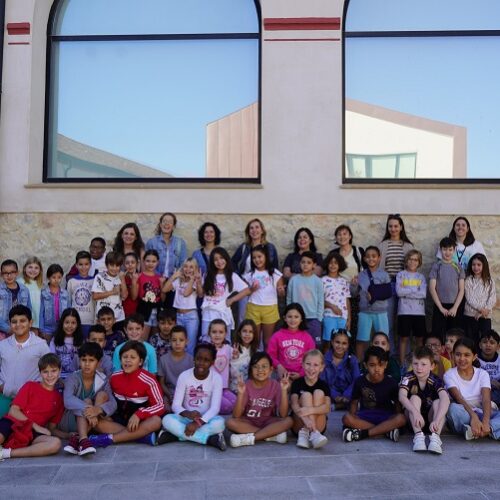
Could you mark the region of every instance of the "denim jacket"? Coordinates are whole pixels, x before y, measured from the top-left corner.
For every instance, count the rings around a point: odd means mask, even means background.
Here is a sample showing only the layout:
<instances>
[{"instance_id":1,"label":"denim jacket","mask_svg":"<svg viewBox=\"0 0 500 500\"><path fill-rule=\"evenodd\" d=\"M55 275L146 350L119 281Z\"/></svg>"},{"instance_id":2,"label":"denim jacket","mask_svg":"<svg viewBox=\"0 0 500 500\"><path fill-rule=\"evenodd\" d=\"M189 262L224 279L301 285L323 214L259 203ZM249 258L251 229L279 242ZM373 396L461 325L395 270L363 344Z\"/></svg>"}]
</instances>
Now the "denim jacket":
<instances>
[{"instance_id":1,"label":"denim jacket","mask_svg":"<svg viewBox=\"0 0 500 500\"><path fill-rule=\"evenodd\" d=\"M175 270L180 268L182 264L187 258L187 250L186 243L182 238L172 235L168 247L162 235L157 235L146 242L146 250L155 249L159 255L159 262L156 271L160 275L169 277L174 274ZM168 269L165 271L165 266L167 259L167 253L169 256Z\"/></svg>"},{"instance_id":2,"label":"denim jacket","mask_svg":"<svg viewBox=\"0 0 500 500\"><path fill-rule=\"evenodd\" d=\"M0 331L5 332L9 332L10 328L9 313L12 307L12 295L7 286L3 281L0 285ZM28 288L22 284L18 283L19 289L17 300L17 305L24 305L31 309L31 301Z\"/></svg>"},{"instance_id":3,"label":"denim jacket","mask_svg":"<svg viewBox=\"0 0 500 500\"><path fill-rule=\"evenodd\" d=\"M348 353L346 353L342 361L337 366L333 362L333 354L330 349L325 356L325 368L321 376L324 381L328 383L331 391L331 398L333 399L340 396L345 397L350 399L352 395L353 386L356 379L360 374L359 364L355 356Z\"/></svg>"},{"instance_id":4,"label":"denim jacket","mask_svg":"<svg viewBox=\"0 0 500 500\"><path fill-rule=\"evenodd\" d=\"M55 314L54 296L50 291L48 287L44 287L41 291L40 320L40 330L44 333L54 333L57 327L57 321ZM66 308L71 307L71 299L68 292L64 289L60 289L60 303L59 308L60 316Z\"/></svg>"}]
</instances>

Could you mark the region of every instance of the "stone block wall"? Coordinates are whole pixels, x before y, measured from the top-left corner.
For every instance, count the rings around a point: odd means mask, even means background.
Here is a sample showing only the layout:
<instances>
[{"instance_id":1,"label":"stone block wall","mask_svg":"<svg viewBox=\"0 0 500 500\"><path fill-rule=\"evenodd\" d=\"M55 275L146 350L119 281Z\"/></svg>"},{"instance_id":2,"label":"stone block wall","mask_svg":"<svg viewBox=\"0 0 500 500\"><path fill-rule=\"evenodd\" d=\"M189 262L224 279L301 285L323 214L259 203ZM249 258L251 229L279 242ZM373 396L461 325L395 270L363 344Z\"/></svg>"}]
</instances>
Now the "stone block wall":
<instances>
[{"instance_id":1,"label":"stone block wall","mask_svg":"<svg viewBox=\"0 0 500 500\"><path fill-rule=\"evenodd\" d=\"M88 248L91 237L100 236L105 238L110 249L117 232L124 223L137 222L145 241L153 236L160 214L142 214L40 213L0 213L0 259L14 258L21 267L27 256L34 255L40 257L45 269L49 264L57 262L69 270L77 251ZM266 225L269 241L276 245L282 263L287 254L293 250L293 237L297 229L304 226L309 227L315 235L318 250L325 254L334 246L333 233L336 226L343 223L350 226L354 234L354 244L364 247L379 243L384 233L386 214L370 215L332 215L328 214L308 215L274 215L256 214ZM222 231L222 244L231 255L244 238L243 232L247 223L255 215L229 214L178 214L178 222L176 233L187 241L189 254L199 246L197 239L197 229L205 221L215 222ZM431 265L435 259L435 253L439 240L449 233L455 215L443 216L416 216L403 214L407 233L417 249L424 254L423 274L428 274ZM500 216L468 216L475 237L483 243L500 298ZM494 314L494 327L500 330L500 299Z\"/></svg>"}]
</instances>

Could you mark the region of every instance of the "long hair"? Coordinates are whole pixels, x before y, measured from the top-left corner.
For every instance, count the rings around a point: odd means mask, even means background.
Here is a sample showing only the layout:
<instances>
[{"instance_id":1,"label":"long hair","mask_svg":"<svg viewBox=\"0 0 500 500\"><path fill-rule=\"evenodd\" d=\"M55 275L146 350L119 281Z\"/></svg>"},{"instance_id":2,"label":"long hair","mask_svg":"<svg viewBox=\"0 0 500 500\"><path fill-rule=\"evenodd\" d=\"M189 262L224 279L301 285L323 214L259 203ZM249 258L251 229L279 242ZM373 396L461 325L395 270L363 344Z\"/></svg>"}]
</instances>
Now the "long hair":
<instances>
[{"instance_id":1,"label":"long hair","mask_svg":"<svg viewBox=\"0 0 500 500\"><path fill-rule=\"evenodd\" d=\"M210 222L206 222L202 224L198 230L198 240L202 248L203 247L204 247L206 243L204 235L205 230L209 227L212 227L214 231L215 235L214 243L217 247L220 243L221 239L221 232L217 225L214 223Z\"/></svg>"},{"instance_id":2,"label":"long hair","mask_svg":"<svg viewBox=\"0 0 500 500\"><path fill-rule=\"evenodd\" d=\"M459 216L453 221L452 228L449 234L449 237L453 239L453 241L457 242L457 239L455 231L455 225L457 221L462 220L466 223L467 227L467 231L466 236L463 243L466 247L471 245L475 242L475 238L470 228L470 224L469 220L465 217L463 216Z\"/></svg>"},{"instance_id":3,"label":"long hair","mask_svg":"<svg viewBox=\"0 0 500 500\"><path fill-rule=\"evenodd\" d=\"M398 221L401 227L400 238L401 240L410 244L412 244L412 242L411 242L406 234L405 229L404 222L400 214L389 214L387 218L385 232L384 236L382 241L388 240L391 238L388 227L389 227L389 222L390 220L394 220Z\"/></svg>"},{"instance_id":4,"label":"long hair","mask_svg":"<svg viewBox=\"0 0 500 500\"><path fill-rule=\"evenodd\" d=\"M218 255L226 261L226 265L223 272L226 279L226 285L230 293L233 291L233 282L232 277L233 271L230 257L227 251L222 247L215 247L212 251L210 255L208 268L203 288L206 295L213 296L215 292L216 277L218 273L214 263L215 255Z\"/></svg>"},{"instance_id":5,"label":"long hair","mask_svg":"<svg viewBox=\"0 0 500 500\"><path fill-rule=\"evenodd\" d=\"M296 232L294 238L294 253L299 253L298 240L301 232L305 232L309 237L311 241L309 250L314 253L318 252L317 251L314 236L312 232L309 228L305 227L300 227Z\"/></svg>"},{"instance_id":6,"label":"long hair","mask_svg":"<svg viewBox=\"0 0 500 500\"><path fill-rule=\"evenodd\" d=\"M171 216L173 220L174 226L173 230L172 231L172 236L177 224L177 218L174 213L168 212L166 212L161 215L155 230L155 234L157 235L161 235L162 234L161 227L161 223L164 217L167 216Z\"/></svg>"},{"instance_id":7,"label":"long hair","mask_svg":"<svg viewBox=\"0 0 500 500\"><path fill-rule=\"evenodd\" d=\"M245 233L245 240L246 244L250 246L251 244L250 231L250 227L252 223L256 222L260 225L262 232L261 240L261 244L266 244L267 242L267 232L263 223L260 219L256 218L254 218L247 223L244 233Z\"/></svg>"},{"instance_id":8,"label":"long hair","mask_svg":"<svg viewBox=\"0 0 500 500\"><path fill-rule=\"evenodd\" d=\"M275 269L269 256L268 245L261 245L254 246L251 251L251 257L255 252L259 252L263 254L265 258L265 269L268 273L272 280ZM252 258L251 258L250 262L251 266L251 270L252 274L255 273L256 269L255 265Z\"/></svg>"},{"instance_id":9,"label":"long hair","mask_svg":"<svg viewBox=\"0 0 500 500\"><path fill-rule=\"evenodd\" d=\"M74 317L77 323L77 327L73 335L73 345L76 347L80 347L83 342L83 334L81 326L81 321L80 316L77 310L73 308L67 308L62 312L61 317L58 323L57 328L54 334L54 344L57 346L63 346L66 334L65 333L63 327L64 322L67 317Z\"/></svg>"},{"instance_id":10,"label":"long hair","mask_svg":"<svg viewBox=\"0 0 500 500\"><path fill-rule=\"evenodd\" d=\"M469 260L466 272L467 277L470 276L474 276L472 269L472 265L474 260L478 260L482 263L482 267L481 278L485 285L490 285L492 281L489 266L488 260L487 260L486 256L480 253L476 253Z\"/></svg>"},{"instance_id":11,"label":"long hair","mask_svg":"<svg viewBox=\"0 0 500 500\"><path fill-rule=\"evenodd\" d=\"M241 335L242 329L246 326L251 326L253 333L253 339L249 347L251 356L257 352L259 345L260 338L259 340L258 330L257 326L253 320L249 319L244 319L239 325L236 331L236 343L240 344L238 346L240 354L242 352L241 348L243 344L242 336Z\"/></svg>"},{"instance_id":12,"label":"long hair","mask_svg":"<svg viewBox=\"0 0 500 500\"><path fill-rule=\"evenodd\" d=\"M24 281L28 284L32 282L31 278L27 277L26 270L27 266L31 264L35 264L39 266L40 272L36 279L32 281L35 281L39 288L42 288L43 284L43 267L41 262L39 258L35 256L30 256L25 262L23 266L23 270L22 270Z\"/></svg>"},{"instance_id":13,"label":"long hair","mask_svg":"<svg viewBox=\"0 0 500 500\"><path fill-rule=\"evenodd\" d=\"M122 236L124 231L131 228L135 231L136 238L132 245L134 253L139 256L141 255L141 252L145 247L140 231L136 223L131 222L123 225L118 232L115 238L112 250L123 255L124 253L124 244Z\"/></svg>"}]
</instances>

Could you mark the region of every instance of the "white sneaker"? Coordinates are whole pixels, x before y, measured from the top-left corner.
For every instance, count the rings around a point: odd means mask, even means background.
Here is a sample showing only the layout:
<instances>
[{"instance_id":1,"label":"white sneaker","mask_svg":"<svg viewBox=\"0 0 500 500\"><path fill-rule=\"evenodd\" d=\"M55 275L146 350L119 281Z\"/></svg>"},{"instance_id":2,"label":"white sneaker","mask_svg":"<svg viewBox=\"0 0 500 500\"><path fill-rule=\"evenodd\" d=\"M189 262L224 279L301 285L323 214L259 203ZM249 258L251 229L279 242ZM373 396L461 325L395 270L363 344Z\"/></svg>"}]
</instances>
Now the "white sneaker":
<instances>
[{"instance_id":1,"label":"white sneaker","mask_svg":"<svg viewBox=\"0 0 500 500\"><path fill-rule=\"evenodd\" d=\"M283 432L265 439L265 441L272 442L276 442L282 444L286 444L287 442L287 433L285 432Z\"/></svg>"},{"instance_id":2,"label":"white sneaker","mask_svg":"<svg viewBox=\"0 0 500 500\"><path fill-rule=\"evenodd\" d=\"M314 449L318 449L324 446L328 443L328 438L322 434L318 431L314 431L310 433L310 441Z\"/></svg>"},{"instance_id":3,"label":"white sneaker","mask_svg":"<svg viewBox=\"0 0 500 500\"><path fill-rule=\"evenodd\" d=\"M472 429L470 425L464 424L464 435L466 440L471 440L475 439L474 435L473 434Z\"/></svg>"},{"instance_id":4,"label":"white sneaker","mask_svg":"<svg viewBox=\"0 0 500 500\"><path fill-rule=\"evenodd\" d=\"M234 448L244 446L250 446L255 444L255 435L252 433L248 433L244 434L232 434L230 437L230 445Z\"/></svg>"},{"instance_id":5,"label":"white sneaker","mask_svg":"<svg viewBox=\"0 0 500 500\"><path fill-rule=\"evenodd\" d=\"M414 435L413 442L413 451L416 452L422 452L427 451L427 448L425 440L425 436L423 432L418 432Z\"/></svg>"},{"instance_id":6,"label":"white sneaker","mask_svg":"<svg viewBox=\"0 0 500 500\"><path fill-rule=\"evenodd\" d=\"M305 428L301 428L298 433L297 444L296 442L297 447L300 447L306 449L310 448L310 444L311 444L309 440L310 435L309 430Z\"/></svg>"},{"instance_id":7,"label":"white sneaker","mask_svg":"<svg viewBox=\"0 0 500 500\"><path fill-rule=\"evenodd\" d=\"M428 451L435 454L442 454L442 442L439 435L436 433L432 433L429 439Z\"/></svg>"}]
</instances>

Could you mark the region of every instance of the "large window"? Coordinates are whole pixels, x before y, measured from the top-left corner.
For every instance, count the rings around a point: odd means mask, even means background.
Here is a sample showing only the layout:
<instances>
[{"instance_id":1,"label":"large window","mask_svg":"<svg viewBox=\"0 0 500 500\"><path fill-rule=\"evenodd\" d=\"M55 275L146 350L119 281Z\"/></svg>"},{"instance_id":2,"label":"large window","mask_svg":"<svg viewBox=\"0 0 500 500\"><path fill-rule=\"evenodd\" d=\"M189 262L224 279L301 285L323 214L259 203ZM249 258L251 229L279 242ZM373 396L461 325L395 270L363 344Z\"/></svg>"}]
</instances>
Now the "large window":
<instances>
[{"instance_id":1,"label":"large window","mask_svg":"<svg viewBox=\"0 0 500 500\"><path fill-rule=\"evenodd\" d=\"M75 181L197 181L227 182L242 181L255 182L259 180L259 83L260 21L255 0L55 0L48 29L49 55L47 114L44 179L48 182Z\"/></svg>"},{"instance_id":2,"label":"large window","mask_svg":"<svg viewBox=\"0 0 500 500\"><path fill-rule=\"evenodd\" d=\"M351 0L346 3L344 30L345 126L345 182L371 182L381 179L385 182L498 182L500 178L498 147L500 140L500 93L497 88L500 77L500 2L493 0L424 0L412 1L390 0ZM403 169L396 166L397 158L405 158Z\"/></svg>"}]
</instances>

